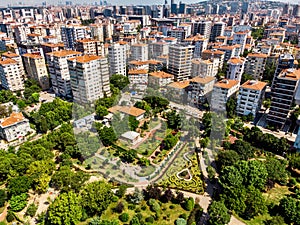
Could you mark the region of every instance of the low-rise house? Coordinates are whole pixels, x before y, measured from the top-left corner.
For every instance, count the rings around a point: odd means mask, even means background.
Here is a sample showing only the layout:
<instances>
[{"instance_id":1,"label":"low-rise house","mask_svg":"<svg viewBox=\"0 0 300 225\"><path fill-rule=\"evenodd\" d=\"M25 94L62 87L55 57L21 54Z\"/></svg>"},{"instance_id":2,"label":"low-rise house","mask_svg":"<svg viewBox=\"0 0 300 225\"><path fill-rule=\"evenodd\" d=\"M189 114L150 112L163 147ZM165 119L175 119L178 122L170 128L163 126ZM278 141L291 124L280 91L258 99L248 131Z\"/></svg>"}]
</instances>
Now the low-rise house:
<instances>
[{"instance_id":1,"label":"low-rise house","mask_svg":"<svg viewBox=\"0 0 300 225\"><path fill-rule=\"evenodd\" d=\"M9 117L4 118L0 120L0 137L5 140L9 142L10 142L19 138L23 138L24 137L31 131L30 127L29 120L25 118L21 112L17 113L13 112Z\"/></svg>"},{"instance_id":2,"label":"low-rise house","mask_svg":"<svg viewBox=\"0 0 300 225\"><path fill-rule=\"evenodd\" d=\"M144 115L146 111L142 109L137 108L133 106L120 106L116 105L118 106L114 106L108 109L109 112L114 113L120 112L121 114L135 117L138 120L140 120L144 118Z\"/></svg>"}]
</instances>

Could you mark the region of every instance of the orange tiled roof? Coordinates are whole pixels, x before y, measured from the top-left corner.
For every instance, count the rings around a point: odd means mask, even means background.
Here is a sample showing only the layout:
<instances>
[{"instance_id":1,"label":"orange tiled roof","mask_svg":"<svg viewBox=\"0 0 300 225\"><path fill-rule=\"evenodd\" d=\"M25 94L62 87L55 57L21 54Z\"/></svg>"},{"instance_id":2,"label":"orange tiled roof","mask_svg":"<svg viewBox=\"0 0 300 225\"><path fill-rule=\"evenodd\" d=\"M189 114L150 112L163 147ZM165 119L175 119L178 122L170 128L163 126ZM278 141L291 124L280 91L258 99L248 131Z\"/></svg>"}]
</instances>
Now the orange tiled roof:
<instances>
[{"instance_id":1,"label":"orange tiled roof","mask_svg":"<svg viewBox=\"0 0 300 225\"><path fill-rule=\"evenodd\" d=\"M17 62L17 61L13 59L8 58L6 59L0 59L0 65L4 66L5 65L16 64Z\"/></svg>"},{"instance_id":2,"label":"orange tiled roof","mask_svg":"<svg viewBox=\"0 0 300 225\"><path fill-rule=\"evenodd\" d=\"M244 58L241 58L233 57L229 59L228 62L228 63L235 64L243 64L245 62Z\"/></svg>"},{"instance_id":3,"label":"orange tiled roof","mask_svg":"<svg viewBox=\"0 0 300 225\"><path fill-rule=\"evenodd\" d=\"M200 77L195 77L190 80L192 82L194 82L202 84L206 84L215 80L215 77L212 77L208 76L204 78Z\"/></svg>"},{"instance_id":4,"label":"orange tiled roof","mask_svg":"<svg viewBox=\"0 0 300 225\"><path fill-rule=\"evenodd\" d=\"M259 53L250 53L249 52L248 57L262 58L266 58L269 56L267 54Z\"/></svg>"},{"instance_id":5,"label":"orange tiled roof","mask_svg":"<svg viewBox=\"0 0 300 225\"><path fill-rule=\"evenodd\" d=\"M46 54L48 55L52 55L56 57L64 57L74 55L81 55L82 53L77 51L69 50L62 50L58 51L49 53Z\"/></svg>"},{"instance_id":6,"label":"orange tiled roof","mask_svg":"<svg viewBox=\"0 0 300 225\"><path fill-rule=\"evenodd\" d=\"M129 70L128 73L129 74L134 75L143 74L147 74L148 72L148 70L142 69L131 69L133 70Z\"/></svg>"},{"instance_id":7,"label":"orange tiled roof","mask_svg":"<svg viewBox=\"0 0 300 225\"><path fill-rule=\"evenodd\" d=\"M189 86L190 82L191 81L187 80L185 81L180 81L174 82L168 85L168 87L170 87L178 89L183 89Z\"/></svg>"},{"instance_id":8,"label":"orange tiled roof","mask_svg":"<svg viewBox=\"0 0 300 225\"><path fill-rule=\"evenodd\" d=\"M12 58L19 57L19 55L15 53L11 52L6 52L1 55L7 58Z\"/></svg>"},{"instance_id":9,"label":"orange tiled roof","mask_svg":"<svg viewBox=\"0 0 300 225\"><path fill-rule=\"evenodd\" d=\"M267 84L266 82L251 80L246 81L243 85L242 83L241 87L248 89L258 90L262 90Z\"/></svg>"},{"instance_id":10,"label":"orange tiled roof","mask_svg":"<svg viewBox=\"0 0 300 225\"><path fill-rule=\"evenodd\" d=\"M1 124L1 127L5 127L10 126L14 124L18 123L24 120L25 119L22 113L23 112L17 113L13 112L9 117L3 119L0 124Z\"/></svg>"},{"instance_id":11,"label":"orange tiled roof","mask_svg":"<svg viewBox=\"0 0 300 225\"><path fill-rule=\"evenodd\" d=\"M120 112L124 113L128 115L134 116L136 117L141 115L145 113L147 111L131 106L132 107L126 106L114 106L108 109L108 111L112 113Z\"/></svg>"},{"instance_id":12,"label":"orange tiled roof","mask_svg":"<svg viewBox=\"0 0 300 225\"><path fill-rule=\"evenodd\" d=\"M38 59L43 58L41 55L35 54L28 53L24 54L21 56L25 57Z\"/></svg>"},{"instance_id":13,"label":"orange tiled roof","mask_svg":"<svg viewBox=\"0 0 300 225\"><path fill-rule=\"evenodd\" d=\"M157 72L153 72L149 73L149 75L154 77L161 78L171 78L175 77L171 74L161 71L155 71Z\"/></svg>"},{"instance_id":14,"label":"orange tiled roof","mask_svg":"<svg viewBox=\"0 0 300 225\"><path fill-rule=\"evenodd\" d=\"M82 55L84 56L79 56L68 59L68 60L73 61L75 61L81 63L86 63L92 61L97 60L101 58L100 56L92 55Z\"/></svg>"},{"instance_id":15,"label":"orange tiled roof","mask_svg":"<svg viewBox=\"0 0 300 225\"><path fill-rule=\"evenodd\" d=\"M215 84L214 86L217 87L228 89L229 89L239 84L239 81L235 80L224 79L220 81Z\"/></svg>"}]
</instances>

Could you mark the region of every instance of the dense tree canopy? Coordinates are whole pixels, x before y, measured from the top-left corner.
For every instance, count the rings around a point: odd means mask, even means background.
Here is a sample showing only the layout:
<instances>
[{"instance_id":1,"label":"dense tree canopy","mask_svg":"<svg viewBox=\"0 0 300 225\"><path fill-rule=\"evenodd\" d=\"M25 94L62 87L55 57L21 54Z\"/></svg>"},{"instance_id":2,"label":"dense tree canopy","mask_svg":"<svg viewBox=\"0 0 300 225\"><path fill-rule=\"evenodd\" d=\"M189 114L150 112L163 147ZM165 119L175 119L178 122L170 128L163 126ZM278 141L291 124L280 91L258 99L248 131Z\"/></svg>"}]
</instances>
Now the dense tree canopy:
<instances>
[{"instance_id":1,"label":"dense tree canopy","mask_svg":"<svg viewBox=\"0 0 300 225\"><path fill-rule=\"evenodd\" d=\"M209 219L209 224L212 225L222 225L227 224L230 220L230 216L229 211L226 207L224 203L219 201L213 201L211 205L210 205L208 209Z\"/></svg>"},{"instance_id":2,"label":"dense tree canopy","mask_svg":"<svg viewBox=\"0 0 300 225\"><path fill-rule=\"evenodd\" d=\"M125 76L118 74L113 74L110 78L110 83L116 87L121 90L123 89L129 84L129 80L127 76Z\"/></svg>"},{"instance_id":3,"label":"dense tree canopy","mask_svg":"<svg viewBox=\"0 0 300 225\"><path fill-rule=\"evenodd\" d=\"M49 207L48 211L47 222L49 222L49 224L56 225L72 225L76 224L80 221L82 214L81 202L80 198L76 194L72 192L67 192L69 193L63 193L58 196L55 200Z\"/></svg>"}]
</instances>

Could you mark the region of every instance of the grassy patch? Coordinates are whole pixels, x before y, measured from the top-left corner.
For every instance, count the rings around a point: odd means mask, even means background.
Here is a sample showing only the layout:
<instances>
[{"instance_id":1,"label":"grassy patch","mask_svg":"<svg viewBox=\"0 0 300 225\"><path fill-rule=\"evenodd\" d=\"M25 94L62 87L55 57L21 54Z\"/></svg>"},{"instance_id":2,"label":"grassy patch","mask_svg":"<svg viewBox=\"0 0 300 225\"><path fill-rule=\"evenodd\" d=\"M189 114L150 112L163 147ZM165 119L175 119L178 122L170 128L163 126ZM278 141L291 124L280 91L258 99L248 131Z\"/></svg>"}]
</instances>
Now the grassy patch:
<instances>
[{"instance_id":1,"label":"grassy patch","mask_svg":"<svg viewBox=\"0 0 300 225\"><path fill-rule=\"evenodd\" d=\"M150 175L155 171L155 167L151 165L150 166L146 166L142 168L142 169L138 174L137 172L137 176L141 177L145 177Z\"/></svg>"},{"instance_id":2,"label":"grassy patch","mask_svg":"<svg viewBox=\"0 0 300 225\"><path fill-rule=\"evenodd\" d=\"M281 186L277 184L276 183L275 187L270 190L266 193L263 193L263 195L265 198L268 205L270 204L274 204L278 205L281 199L286 195L290 194L291 192L289 191L287 186Z\"/></svg>"},{"instance_id":3,"label":"grassy patch","mask_svg":"<svg viewBox=\"0 0 300 225\"><path fill-rule=\"evenodd\" d=\"M269 220L267 219L271 219L271 216L268 214L262 214L264 215L260 215L255 217L249 221L243 221L248 225L265 225L264 221Z\"/></svg>"}]
</instances>

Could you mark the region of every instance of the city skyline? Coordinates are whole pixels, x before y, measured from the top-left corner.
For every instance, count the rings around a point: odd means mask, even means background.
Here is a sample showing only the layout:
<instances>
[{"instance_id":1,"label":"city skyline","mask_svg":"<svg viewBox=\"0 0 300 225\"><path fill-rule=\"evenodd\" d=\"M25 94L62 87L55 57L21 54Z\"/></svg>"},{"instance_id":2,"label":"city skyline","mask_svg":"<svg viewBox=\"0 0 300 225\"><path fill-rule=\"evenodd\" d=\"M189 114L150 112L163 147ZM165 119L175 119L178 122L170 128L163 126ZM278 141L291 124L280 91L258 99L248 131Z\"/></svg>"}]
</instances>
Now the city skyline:
<instances>
[{"instance_id":1,"label":"city skyline","mask_svg":"<svg viewBox=\"0 0 300 225\"><path fill-rule=\"evenodd\" d=\"M144 0L124 0L112 0L110 1L106 1L110 4L115 5L148 5L150 1ZM0 6L4 6L5 8L9 3L13 6L17 6L22 5L26 6L29 5L33 6L36 5L41 5L41 2L45 2L44 1L32 0L18 1L20 0L13 0L8 3L0 2ZM83 3L90 4L94 4L95 2L100 3L100 0L90 0L86 1L82 0L72 0L71 2L74 4L85 4ZM47 4L53 4L57 5L59 3L63 4L67 1L63 0L45 0L46 3L47 1ZM300 2L300 1L284 0L273 0L279 2L284 2L294 4L299 4ZM192 3L196 3L204 1L205 0L182 0L183 3L188 3L188 4ZM163 4L165 0L155 0L151 2L151 5L159 4ZM170 4L171 0L169 0L167 4ZM174 1L178 3L181 1L179 0L178 1Z\"/></svg>"}]
</instances>

